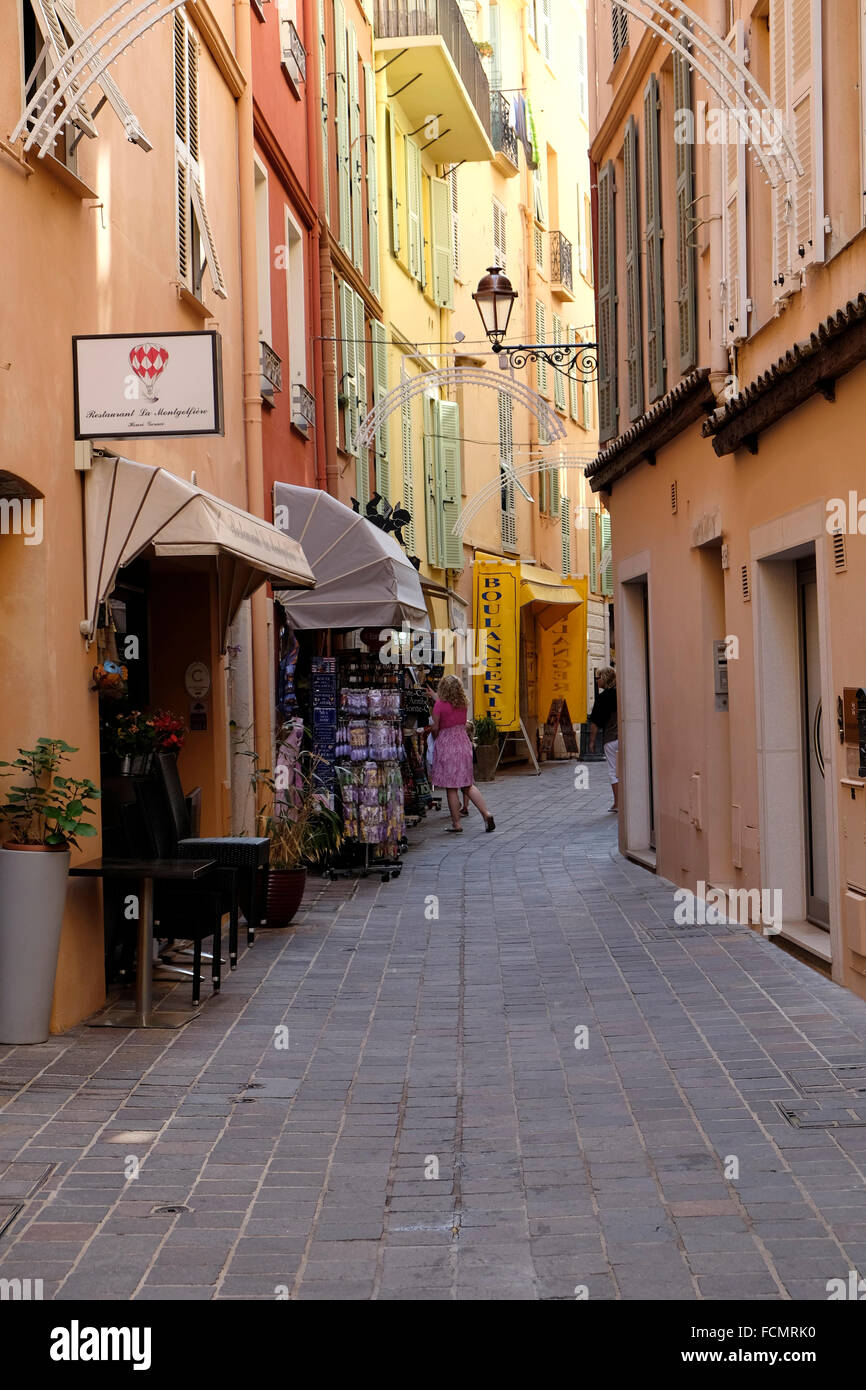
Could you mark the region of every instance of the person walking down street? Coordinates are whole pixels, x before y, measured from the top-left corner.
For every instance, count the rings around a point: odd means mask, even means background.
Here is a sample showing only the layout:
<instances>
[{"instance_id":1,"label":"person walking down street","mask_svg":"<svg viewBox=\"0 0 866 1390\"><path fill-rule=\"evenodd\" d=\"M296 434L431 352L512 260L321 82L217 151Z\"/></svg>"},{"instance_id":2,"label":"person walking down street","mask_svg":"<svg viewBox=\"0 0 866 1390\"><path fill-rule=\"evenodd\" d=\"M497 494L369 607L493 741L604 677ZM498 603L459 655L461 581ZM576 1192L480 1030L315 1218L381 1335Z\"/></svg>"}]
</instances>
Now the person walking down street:
<instances>
[{"instance_id":1,"label":"person walking down street","mask_svg":"<svg viewBox=\"0 0 866 1390\"><path fill-rule=\"evenodd\" d=\"M445 789L452 823L447 829L449 833L463 833L460 821L460 794L462 790L464 805L468 801L475 805L484 819L487 832L495 830L494 819L473 780L473 751L466 727L468 704L466 692L459 678L445 675L439 683L437 699L433 709L431 730L435 740L432 769L434 786Z\"/></svg>"},{"instance_id":2,"label":"person walking down street","mask_svg":"<svg viewBox=\"0 0 866 1390\"><path fill-rule=\"evenodd\" d=\"M601 733L603 749L608 768L612 790L613 802L609 810L612 814L618 812L618 725L616 675L612 667L602 668L598 675L599 692L589 717L590 726L588 747L590 752L594 752L597 734Z\"/></svg>"}]
</instances>

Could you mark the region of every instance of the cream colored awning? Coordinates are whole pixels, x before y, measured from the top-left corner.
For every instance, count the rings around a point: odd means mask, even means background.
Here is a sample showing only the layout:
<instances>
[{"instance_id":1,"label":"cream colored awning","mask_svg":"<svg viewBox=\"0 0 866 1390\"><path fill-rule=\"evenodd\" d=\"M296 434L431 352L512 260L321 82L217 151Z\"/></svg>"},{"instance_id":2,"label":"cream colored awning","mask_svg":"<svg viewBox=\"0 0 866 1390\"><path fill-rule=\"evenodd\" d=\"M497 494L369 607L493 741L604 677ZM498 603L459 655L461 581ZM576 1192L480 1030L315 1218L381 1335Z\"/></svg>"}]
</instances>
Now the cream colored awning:
<instances>
[{"instance_id":1,"label":"cream colored awning","mask_svg":"<svg viewBox=\"0 0 866 1390\"><path fill-rule=\"evenodd\" d=\"M87 615L81 631L90 640L94 635L99 605L111 592L119 570L151 546L158 557L205 557L212 559L218 576L221 650L225 649L227 630L241 602L268 580L282 589L312 588L316 582L300 545L267 522L199 488L168 471L121 458L95 459L85 479L85 559Z\"/></svg>"}]
</instances>

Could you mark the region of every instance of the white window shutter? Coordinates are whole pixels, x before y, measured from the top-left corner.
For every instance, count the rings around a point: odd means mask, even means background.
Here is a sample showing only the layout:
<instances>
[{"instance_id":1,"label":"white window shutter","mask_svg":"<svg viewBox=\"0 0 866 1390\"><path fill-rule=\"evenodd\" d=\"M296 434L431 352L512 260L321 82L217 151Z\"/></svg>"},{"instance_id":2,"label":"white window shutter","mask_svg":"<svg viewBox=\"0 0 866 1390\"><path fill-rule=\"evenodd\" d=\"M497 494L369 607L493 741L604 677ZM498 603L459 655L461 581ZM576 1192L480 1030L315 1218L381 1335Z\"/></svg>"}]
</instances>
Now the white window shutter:
<instances>
[{"instance_id":1,"label":"white window shutter","mask_svg":"<svg viewBox=\"0 0 866 1390\"><path fill-rule=\"evenodd\" d=\"M489 34L489 41L493 50L490 68L490 89L497 92L502 86L501 51L501 19L499 3L490 5L488 14Z\"/></svg>"},{"instance_id":2,"label":"white window shutter","mask_svg":"<svg viewBox=\"0 0 866 1390\"><path fill-rule=\"evenodd\" d=\"M450 401L437 401L436 406L437 426L436 430L437 486L439 507L441 547L440 555L442 567L453 570L462 570L464 566L463 539L452 531L461 509L461 470L459 405Z\"/></svg>"},{"instance_id":3,"label":"white window shutter","mask_svg":"<svg viewBox=\"0 0 866 1390\"><path fill-rule=\"evenodd\" d=\"M512 473L514 459L513 454L513 398L500 391L498 398L500 471L501 479L501 538L503 545L509 548L515 548L517 540L516 522L515 491Z\"/></svg>"},{"instance_id":4,"label":"white window shutter","mask_svg":"<svg viewBox=\"0 0 866 1390\"><path fill-rule=\"evenodd\" d=\"M408 261L410 274L421 282L423 275L423 245L421 169L420 150L413 140L406 136L405 140L406 164L407 219L408 251Z\"/></svg>"},{"instance_id":5,"label":"white window shutter","mask_svg":"<svg viewBox=\"0 0 866 1390\"><path fill-rule=\"evenodd\" d=\"M55 62L61 61L67 53L69 47L53 0L35 0L35 10L42 20L42 29L50 56ZM86 104L82 101L77 101L72 109L71 120L90 138L95 138L98 133ZM77 77L70 86L68 94L70 100L80 92L80 84ZM77 52L76 59L83 55ZM49 61L49 67L55 65Z\"/></svg>"},{"instance_id":6,"label":"white window shutter","mask_svg":"<svg viewBox=\"0 0 866 1390\"><path fill-rule=\"evenodd\" d=\"M579 371L579 367L575 367L569 374L568 380L569 400L569 412L572 420L579 422L579 384L575 372ZM576 328L568 327L568 342L572 345L576 345L580 339Z\"/></svg>"},{"instance_id":7,"label":"white window shutter","mask_svg":"<svg viewBox=\"0 0 866 1390\"><path fill-rule=\"evenodd\" d=\"M542 301L536 299L535 314L536 343L544 343L546 339L546 308ZM536 373L537 389L540 394L547 396L548 392L547 363L539 359L536 363Z\"/></svg>"},{"instance_id":8,"label":"white window shutter","mask_svg":"<svg viewBox=\"0 0 866 1390\"><path fill-rule=\"evenodd\" d=\"M204 193L198 172L191 167L192 191L192 203L207 249L207 261L210 268L214 292L219 297L224 299L228 297L215 244L212 227L205 203Z\"/></svg>"},{"instance_id":9,"label":"white window shutter","mask_svg":"<svg viewBox=\"0 0 866 1390\"><path fill-rule=\"evenodd\" d=\"M676 195L678 358L679 371L683 375L695 366L697 359L696 259L694 232L696 220L694 205L694 147L690 141L675 145ZM673 59L674 110L692 110L692 92L691 73L687 59L675 53ZM599 413L602 414L601 390L599 396Z\"/></svg>"},{"instance_id":10,"label":"white window shutter","mask_svg":"<svg viewBox=\"0 0 866 1390\"><path fill-rule=\"evenodd\" d=\"M318 0L319 48L319 67L321 118L322 196L322 211L326 223L330 221L330 182L328 114L329 110L328 93L328 69L325 24L324 0Z\"/></svg>"},{"instance_id":11,"label":"white window shutter","mask_svg":"<svg viewBox=\"0 0 866 1390\"><path fill-rule=\"evenodd\" d=\"M460 247L457 169L453 168L449 176L451 212L452 252L453 274L456 279L460 273Z\"/></svg>"},{"instance_id":12,"label":"white window shutter","mask_svg":"<svg viewBox=\"0 0 866 1390\"><path fill-rule=\"evenodd\" d=\"M723 203L723 250L724 330L726 343L736 343L748 336L748 281L747 211L746 200L747 153L745 142L739 139L729 139L722 154L725 185ZM741 61L746 59L746 36L744 23L739 20L728 36L727 43ZM742 101L746 100L744 84L740 83L737 88Z\"/></svg>"},{"instance_id":13,"label":"white window shutter","mask_svg":"<svg viewBox=\"0 0 866 1390\"><path fill-rule=\"evenodd\" d=\"M566 380L561 371L553 368L554 402L557 409L564 412L566 408ZM553 313L553 343L558 344L563 342L563 327L561 317Z\"/></svg>"},{"instance_id":14,"label":"white window shutter","mask_svg":"<svg viewBox=\"0 0 866 1390\"><path fill-rule=\"evenodd\" d=\"M414 553L416 548L415 495L411 400L404 395L401 405L401 441L402 463L403 505L412 518L404 530L409 553Z\"/></svg>"},{"instance_id":15,"label":"white window shutter","mask_svg":"<svg viewBox=\"0 0 866 1390\"><path fill-rule=\"evenodd\" d=\"M774 228L774 286L776 300L786 297L800 288L799 273L806 266L824 260L824 159L821 0L771 0L770 17L771 57L771 97L774 110L780 111L795 144L803 172L773 191Z\"/></svg>"},{"instance_id":16,"label":"white window shutter","mask_svg":"<svg viewBox=\"0 0 866 1390\"><path fill-rule=\"evenodd\" d=\"M373 387L372 394L372 405L375 409L381 404L388 391L387 355L387 337L384 324L373 319L370 323L372 374ZM390 500L391 483L390 474L390 458L389 425L387 420L376 430L376 488L383 497Z\"/></svg>"},{"instance_id":17,"label":"white window shutter","mask_svg":"<svg viewBox=\"0 0 866 1390\"><path fill-rule=\"evenodd\" d=\"M431 208L433 280L433 299L441 307L453 308L453 285L451 195L448 182L434 178L431 182Z\"/></svg>"},{"instance_id":18,"label":"white window shutter","mask_svg":"<svg viewBox=\"0 0 866 1390\"><path fill-rule=\"evenodd\" d=\"M390 183L390 219L391 251L395 257L399 255L401 247L400 239L398 166L397 159L397 136L391 111L386 109L385 117L386 121L387 154Z\"/></svg>"},{"instance_id":19,"label":"white window shutter","mask_svg":"<svg viewBox=\"0 0 866 1390\"><path fill-rule=\"evenodd\" d=\"M492 201L493 235L493 264L504 271L506 265L506 228L505 209L502 203L494 197Z\"/></svg>"},{"instance_id":20,"label":"white window shutter","mask_svg":"<svg viewBox=\"0 0 866 1390\"><path fill-rule=\"evenodd\" d=\"M357 430L357 373L354 304L353 291L342 279L339 283L341 357L341 372L337 393L344 398L343 415L345 452L355 453L354 441Z\"/></svg>"},{"instance_id":21,"label":"white window shutter","mask_svg":"<svg viewBox=\"0 0 866 1390\"><path fill-rule=\"evenodd\" d=\"M343 0L334 0L335 84L339 237L339 243L347 253L352 254L352 185L350 165L349 104L346 21Z\"/></svg>"},{"instance_id":22,"label":"white window shutter","mask_svg":"<svg viewBox=\"0 0 866 1390\"><path fill-rule=\"evenodd\" d=\"M367 346L366 307L363 299L353 291L349 290L354 309L354 325L357 390L355 394L353 424L356 433L368 412L367 381ZM357 452L358 500L364 503L370 499L369 468L369 454L367 446L359 446Z\"/></svg>"},{"instance_id":23,"label":"white window shutter","mask_svg":"<svg viewBox=\"0 0 866 1390\"><path fill-rule=\"evenodd\" d=\"M378 215L378 182L377 159L375 78L372 66L364 62L365 112L366 135L368 235L369 273L370 287L376 296L380 297L380 273Z\"/></svg>"},{"instance_id":24,"label":"white window shutter","mask_svg":"<svg viewBox=\"0 0 866 1390\"><path fill-rule=\"evenodd\" d=\"M351 183L352 235L352 257L357 269L364 270L364 223L363 164L361 134L358 51L355 29L350 25L347 30L347 54L349 121L349 168Z\"/></svg>"},{"instance_id":25,"label":"white window shutter","mask_svg":"<svg viewBox=\"0 0 866 1390\"><path fill-rule=\"evenodd\" d=\"M437 400L426 394L423 401L424 423L423 438L424 489L425 503L426 545L428 563L436 567L440 567L440 545L439 540L436 477L435 430Z\"/></svg>"},{"instance_id":26,"label":"white window shutter","mask_svg":"<svg viewBox=\"0 0 866 1390\"><path fill-rule=\"evenodd\" d=\"M561 537L561 570L562 576L568 578L571 574L572 561L571 556L571 511L569 498L563 494L560 505Z\"/></svg>"}]
</instances>

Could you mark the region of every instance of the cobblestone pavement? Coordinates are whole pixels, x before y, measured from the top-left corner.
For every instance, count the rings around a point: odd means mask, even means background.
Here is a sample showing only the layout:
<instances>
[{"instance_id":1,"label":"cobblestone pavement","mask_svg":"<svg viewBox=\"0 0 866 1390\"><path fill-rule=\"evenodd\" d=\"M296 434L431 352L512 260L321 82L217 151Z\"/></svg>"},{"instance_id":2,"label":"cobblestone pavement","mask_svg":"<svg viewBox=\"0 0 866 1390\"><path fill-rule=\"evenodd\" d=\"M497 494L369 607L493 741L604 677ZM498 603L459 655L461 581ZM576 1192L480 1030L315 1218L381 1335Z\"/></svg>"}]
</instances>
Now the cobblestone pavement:
<instances>
[{"instance_id":1,"label":"cobblestone pavement","mask_svg":"<svg viewBox=\"0 0 866 1390\"><path fill-rule=\"evenodd\" d=\"M0 1048L0 1224L0 1277L43 1278L45 1297L125 1299L573 1299L578 1285L592 1298L825 1299L827 1280L866 1268L866 1005L754 933L741 928L674 926L672 886L618 857L604 769L593 764L590 790L575 790L573 766L559 764L534 777L510 774L488 789L498 828L488 836L474 811L461 838L444 834L445 816L435 815L409 835L414 845L396 882L312 883L295 930L263 934L198 1019L178 1033L77 1029L38 1048Z\"/></svg>"}]
</instances>

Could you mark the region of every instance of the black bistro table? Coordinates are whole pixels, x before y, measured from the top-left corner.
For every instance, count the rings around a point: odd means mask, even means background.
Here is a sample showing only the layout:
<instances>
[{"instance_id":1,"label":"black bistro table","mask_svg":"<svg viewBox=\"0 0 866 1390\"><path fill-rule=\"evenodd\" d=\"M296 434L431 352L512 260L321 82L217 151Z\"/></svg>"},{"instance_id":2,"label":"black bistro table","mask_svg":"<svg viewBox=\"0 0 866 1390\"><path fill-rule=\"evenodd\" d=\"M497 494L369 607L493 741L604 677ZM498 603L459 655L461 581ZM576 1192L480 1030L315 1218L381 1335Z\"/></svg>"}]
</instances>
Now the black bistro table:
<instances>
[{"instance_id":1,"label":"black bistro table","mask_svg":"<svg viewBox=\"0 0 866 1390\"><path fill-rule=\"evenodd\" d=\"M154 882L175 882L196 880L217 865L215 859L95 859L70 868L70 876L136 879L139 885L137 963L134 1007L112 1007L89 1022L89 1026L155 1028L181 1028L200 1013L200 1008L181 1011L155 1011L152 1006L152 973Z\"/></svg>"}]
</instances>

